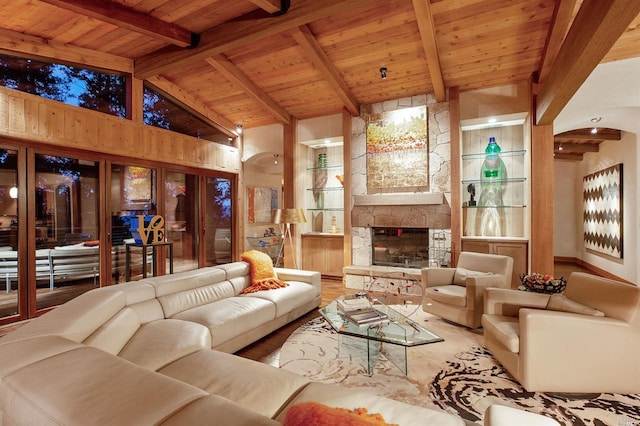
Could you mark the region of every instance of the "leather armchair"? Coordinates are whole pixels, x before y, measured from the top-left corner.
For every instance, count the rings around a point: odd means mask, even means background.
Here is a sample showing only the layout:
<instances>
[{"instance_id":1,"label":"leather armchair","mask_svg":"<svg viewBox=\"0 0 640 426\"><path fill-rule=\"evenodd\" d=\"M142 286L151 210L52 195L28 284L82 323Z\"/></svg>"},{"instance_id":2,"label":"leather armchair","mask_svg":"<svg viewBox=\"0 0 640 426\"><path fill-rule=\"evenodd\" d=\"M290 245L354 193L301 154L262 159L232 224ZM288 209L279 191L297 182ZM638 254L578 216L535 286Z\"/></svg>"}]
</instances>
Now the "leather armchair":
<instances>
[{"instance_id":1,"label":"leather armchair","mask_svg":"<svg viewBox=\"0 0 640 426\"><path fill-rule=\"evenodd\" d=\"M423 310L449 321L472 328L480 328L484 305L483 300L485 287L510 288L513 265L513 259L507 256L469 252L461 252L456 268L422 268L422 284L424 289Z\"/></svg>"},{"instance_id":2,"label":"leather armchair","mask_svg":"<svg viewBox=\"0 0 640 426\"><path fill-rule=\"evenodd\" d=\"M640 393L640 369L637 364L640 351L640 287L588 274L575 272L570 275L564 295L572 303L595 312L578 314L575 307L565 310L547 303L552 296L507 289L488 289L485 295L485 313L482 319L485 346L508 371L528 391L586 393L599 393L606 392L628 394Z\"/></svg>"}]
</instances>

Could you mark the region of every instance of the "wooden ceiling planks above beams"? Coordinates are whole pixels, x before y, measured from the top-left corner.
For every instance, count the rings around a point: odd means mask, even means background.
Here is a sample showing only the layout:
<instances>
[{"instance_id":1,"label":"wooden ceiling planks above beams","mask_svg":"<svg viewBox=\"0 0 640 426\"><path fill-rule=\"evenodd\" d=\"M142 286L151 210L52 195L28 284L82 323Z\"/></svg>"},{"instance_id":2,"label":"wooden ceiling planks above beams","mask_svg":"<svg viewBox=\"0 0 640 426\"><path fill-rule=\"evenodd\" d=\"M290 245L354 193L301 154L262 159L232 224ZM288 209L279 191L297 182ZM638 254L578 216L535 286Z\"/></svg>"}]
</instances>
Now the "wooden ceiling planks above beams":
<instances>
[{"instance_id":1,"label":"wooden ceiling planks above beams","mask_svg":"<svg viewBox=\"0 0 640 426\"><path fill-rule=\"evenodd\" d=\"M421 39L427 62L435 96L438 102L444 102L446 99L446 92L445 87L436 40L435 28L431 11L429 0L412 0L414 9L416 16Z\"/></svg>"},{"instance_id":2,"label":"wooden ceiling planks above beams","mask_svg":"<svg viewBox=\"0 0 640 426\"><path fill-rule=\"evenodd\" d=\"M256 100L280 121L284 124L290 124L291 120L290 114L276 102L263 90L254 83L235 65L227 58L223 55L219 54L205 60L227 79L241 86L245 92Z\"/></svg>"},{"instance_id":3,"label":"wooden ceiling planks above beams","mask_svg":"<svg viewBox=\"0 0 640 426\"><path fill-rule=\"evenodd\" d=\"M111 1L79 0L39 0L46 3L108 23L161 40L180 47L187 47L195 45L198 37L186 29L174 24L157 19L148 14L140 12Z\"/></svg>"},{"instance_id":4,"label":"wooden ceiling planks above beams","mask_svg":"<svg viewBox=\"0 0 640 426\"><path fill-rule=\"evenodd\" d=\"M269 13L273 14L281 11L281 0L250 0L250 2L254 4Z\"/></svg>"},{"instance_id":5,"label":"wooden ceiling planks above beams","mask_svg":"<svg viewBox=\"0 0 640 426\"><path fill-rule=\"evenodd\" d=\"M592 128L574 130L561 133L554 136L557 139L570 139L593 140L604 140L617 141L621 140L621 130L616 129L602 128L597 128L597 132L592 134Z\"/></svg>"},{"instance_id":6,"label":"wooden ceiling planks above beams","mask_svg":"<svg viewBox=\"0 0 640 426\"><path fill-rule=\"evenodd\" d=\"M547 78L537 98L536 115L536 125L550 125L564 107L593 70L602 60L629 25L640 12L640 1L616 0L605 1L599 0L585 0L577 14Z\"/></svg>"},{"instance_id":7,"label":"wooden ceiling planks above beams","mask_svg":"<svg viewBox=\"0 0 640 426\"><path fill-rule=\"evenodd\" d=\"M549 32L538 70L538 74L536 83L542 84L548 76L552 65L555 62L574 15L574 10L576 6L577 0L559 0L556 6L552 20L551 29Z\"/></svg>"},{"instance_id":8,"label":"wooden ceiling planks above beams","mask_svg":"<svg viewBox=\"0 0 640 426\"><path fill-rule=\"evenodd\" d=\"M44 39L38 37L0 28L0 52L10 55L16 55L25 56L34 59L42 59L48 61L52 60L62 62L88 66L88 67L115 71L125 73L133 73L134 65L133 60L93 50Z\"/></svg>"},{"instance_id":9,"label":"wooden ceiling planks above beams","mask_svg":"<svg viewBox=\"0 0 640 426\"><path fill-rule=\"evenodd\" d=\"M161 92L171 95L169 96L178 101L198 116L203 116L214 124L230 136L237 136L236 131L236 124L227 119L223 116L209 108L197 97L187 93L170 81L163 77L159 76L154 76L146 80Z\"/></svg>"},{"instance_id":10,"label":"wooden ceiling planks above beams","mask_svg":"<svg viewBox=\"0 0 640 426\"><path fill-rule=\"evenodd\" d=\"M326 81L331 85L344 104L345 107L353 117L360 115L360 107L359 103L336 69L331 61L323 50L316 38L313 35L308 27L305 25L296 28L291 31L291 35L302 48Z\"/></svg>"},{"instance_id":11,"label":"wooden ceiling planks above beams","mask_svg":"<svg viewBox=\"0 0 640 426\"><path fill-rule=\"evenodd\" d=\"M226 22L202 33L200 44L196 47L188 50L172 48L149 54L137 59L135 73L137 78L144 79L177 68L187 66L192 63L240 47L257 40L286 31L313 21L349 10L365 4L372 0L324 0L320 2L316 0L297 0L285 15L279 16L251 17Z\"/></svg>"}]
</instances>

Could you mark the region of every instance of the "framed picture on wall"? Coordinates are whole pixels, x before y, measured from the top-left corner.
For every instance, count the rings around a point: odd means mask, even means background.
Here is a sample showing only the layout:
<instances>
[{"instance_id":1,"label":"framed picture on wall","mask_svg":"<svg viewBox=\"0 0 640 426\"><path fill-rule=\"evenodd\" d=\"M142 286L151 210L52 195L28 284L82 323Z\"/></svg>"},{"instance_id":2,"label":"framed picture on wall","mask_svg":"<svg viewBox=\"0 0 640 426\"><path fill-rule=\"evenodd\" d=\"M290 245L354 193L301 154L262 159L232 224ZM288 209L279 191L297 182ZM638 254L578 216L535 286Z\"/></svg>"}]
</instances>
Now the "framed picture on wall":
<instances>
[{"instance_id":1,"label":"framed picture on wall","mask_svg":"<svg viewBox=\"0 0 640 426\"><path fill-rule=\"evenodd\" d=\"M427 106L420 106L375 114L370 116L367 121L366 138L366 148L367 190L375 192L397 188L428 189L429 183L429 173L427 115Z\"/></svg>"},{"instance_id":2,"label":"framed picture on wall","mask_svg":"<svg viewBox=\"0 0 640 426\"><path fill-rule=\"evenodd\" d=\"M253 224L266 223L270 223L271 219L271 213L272 209L277 208L277 190L273 188L251 186L247 186L248 202L248 223Z\"/></svg>"},{"instance_id":3,"label":"framed picture on wall","mask_svg":"<svg viewBox=\"0 0 640 426\"><path fill-rule=\"evenodd\" d=\"M617 258L623 258L623 164L619 164L583 177L583 190L584 244L587 249L608 255Z\"/></svg>"}]
</instances>

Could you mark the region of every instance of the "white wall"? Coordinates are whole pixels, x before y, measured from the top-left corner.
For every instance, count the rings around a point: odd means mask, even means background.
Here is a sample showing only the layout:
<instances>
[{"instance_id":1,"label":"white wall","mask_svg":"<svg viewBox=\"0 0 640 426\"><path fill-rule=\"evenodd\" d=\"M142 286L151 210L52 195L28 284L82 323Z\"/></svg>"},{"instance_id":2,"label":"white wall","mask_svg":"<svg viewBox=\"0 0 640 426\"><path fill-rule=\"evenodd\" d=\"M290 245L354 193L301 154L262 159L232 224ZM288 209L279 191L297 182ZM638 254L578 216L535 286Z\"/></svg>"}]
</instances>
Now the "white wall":
<instances>
[{"instance_id":1,"label":"white wall","mask_svg":"<svg viewBox=\"0 0 640 426\"><path fill-rule=\"evenodd\" d=\"M582 205L578 201L576 194L581 195L581 187L577 187L578 167L579 163L574 161L555 160L555 180L556 184L554 194L554 256L559 257L568 257L573 258L577 257L578 243L582 244L582 238L577 242L577 224L579 221L576 216L581 212Z\"/></svg>"},{"instance_id":2,"label":"white wall","mask_svg":"<svg viewBox=\"0 0 640 426\"><path fill-rule=\"evenodd\" d=\"M603 141L598 153L586 153L581 162L555 161L556 186L554 200L554 256L574 257L616 276L634 283L638 283L637 255L639 251L639 243L637 233L638 218L640 207L637 192L640 181L637 171L638 166L637 134L640 134L640 124L638 124L638 133L623 132L621 141ZM623 163L623 258L619 259L586 249L583 240L583 197L582 193L583 177L619 163Z\"/></svg>"}]
</instances>

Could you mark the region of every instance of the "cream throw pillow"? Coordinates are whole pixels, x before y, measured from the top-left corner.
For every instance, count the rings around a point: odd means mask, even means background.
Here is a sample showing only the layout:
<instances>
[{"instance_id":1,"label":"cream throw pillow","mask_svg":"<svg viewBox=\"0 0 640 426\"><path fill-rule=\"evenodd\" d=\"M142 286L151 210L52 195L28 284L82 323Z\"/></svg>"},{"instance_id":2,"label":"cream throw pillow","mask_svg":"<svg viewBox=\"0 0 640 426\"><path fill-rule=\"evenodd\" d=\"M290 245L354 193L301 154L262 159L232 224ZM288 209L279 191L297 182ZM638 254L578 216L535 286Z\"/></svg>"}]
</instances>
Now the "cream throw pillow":
<instances>
[{"instance_id":1,"label":"cream throw pillow","mask_svg":"<svg viewBox=\"0 0 640 426\"><path fill-rule=\"evenodd\" d=\"M453 284L458 285L465 286L467 277L477 276L494 275L490 272L484 272L468 270L464 268L457 267L455 273L454 272Z\"/></svg>"},{"instance_id":2,"label":"cream throw pillow","mask_svg":"<svg viewBox=\"0 0 640 426\"><path fill-rule=\"evenodd\" d=\"M604 313L594 308L582 304L568 298L562 294L554 294L550 296L546 309L548 310L565 312L604 317Z\"/></svg>"}]
</instances>

